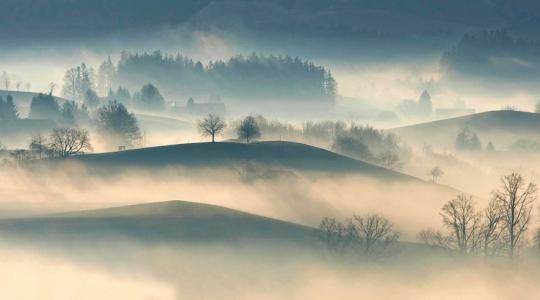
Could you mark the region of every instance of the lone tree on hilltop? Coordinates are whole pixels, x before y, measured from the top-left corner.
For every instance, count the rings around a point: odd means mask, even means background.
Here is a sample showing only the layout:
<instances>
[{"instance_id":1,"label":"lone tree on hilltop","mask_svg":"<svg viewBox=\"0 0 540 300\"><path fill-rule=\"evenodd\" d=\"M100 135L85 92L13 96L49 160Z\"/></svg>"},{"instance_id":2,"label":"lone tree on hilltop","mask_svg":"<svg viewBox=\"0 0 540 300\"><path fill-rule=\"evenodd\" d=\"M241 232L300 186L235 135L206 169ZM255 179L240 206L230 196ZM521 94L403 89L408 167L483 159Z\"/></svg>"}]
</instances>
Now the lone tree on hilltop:
<instances>
[{"instance_id":1,"label":"lone tree on hilltop","mask_svg":"<svg viewBox=\"0 0 540 300\"><path fill-rule=\"evenodd\" d=\"M70 128L57 128L59 129L54 129L52 133L49 138L49 144L47 147L51 152L54 155L58 157L65 158L74 155L81 154L87 151L91 151L92 147L90 143L90 137L88 131L82 129Z\"/></svg>"},{"instance_id":2,"label":"lone tree on hilltop","mask_svg":"<svg viewBox=\"0 0 540 300\"><path fill-rule=\"evenodd\" d=\"M199 121L198 126L203 136L211 136L212 140L212 143L216 142L215 141L215 136L221 134L226 127L226 123L222 120L220 116L212 114L210 114L202 120Z\"/></svg>"},{"instance_id":3,"label":"lone tree on hilltop","mask_svg":"<svg viewBox=\"0 0 540 300\"><path fill-rule=\"evenodd\" d=\"M249 116L242 120L242 121L240 125L237 129L237 134L239 139L244 140L249 144L250 140L256 139L261 137L261 134L260 129L254 117L253 116Z\"/></svg>"},{"instance_id":4,"label":"lone tree on hilltop","mask_svg":"<svg viewBox=\"0 0 540 300\"><path fill-rule=\"evenodd\" d=\"M437 183L439 177L440 178L443 174L444 176L444 171L438 166L435 167L429 171L429 173L432 177L432 181L435 183Z\"/></svg>"}]
</instances>

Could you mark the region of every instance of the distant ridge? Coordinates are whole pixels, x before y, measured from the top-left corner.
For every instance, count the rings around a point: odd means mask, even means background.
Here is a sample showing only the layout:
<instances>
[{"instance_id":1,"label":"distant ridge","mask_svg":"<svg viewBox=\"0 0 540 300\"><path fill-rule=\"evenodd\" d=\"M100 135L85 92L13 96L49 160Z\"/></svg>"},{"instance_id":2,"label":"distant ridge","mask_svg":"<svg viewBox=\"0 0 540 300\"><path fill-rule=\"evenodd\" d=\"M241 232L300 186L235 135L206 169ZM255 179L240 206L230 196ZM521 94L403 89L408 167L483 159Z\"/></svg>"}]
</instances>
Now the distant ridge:
<instances>
[{"instance_id":1,"label":"distant ridge","mask_svg":"<svg viewBox=\"0 0 540 300\"><path fill-rule=\"evenodd\" d=\"M400 180L419 180L414 177L373 165L365 162L340 155L330 151L300 143L275 141L269 142L259 142L250 144L226 142L214 143L200 143L182 144L138 149L126 151L84 155L71 158L67 160L81 162L91 167L161 167L177 165L191 167L220 167L242 162L253 162L266 165L302 171L341 172L352 172L375 177L379 179Z\"/></svg>"},{"instance_id":2,"label":"distant ridge","mask_svg":"<svg viewBox=\"0 0 540 300\"><path fill-rule=\"evenodd\" d=\"M125 238L146 242L178 242L182 241L201 242L220 242L246 240L270 240L288 242L306 242L313 233L313 229L308 227L239 211L219 206L185 201L167 201L93 210L81 211L17 219L0 219L0 234L23 239L27 238L48 240L53 239L101 239L118 237Z\"/></svg>"},{"instance_id":3,"label":"distant ridge","mask_svg":"<svg viewBox=\"0 0 540 300\"><path fill-rule=\"evenodd\" d=\"M387 130L395 133L405 140L417 143L427 143L433 145L439 145L450 147L454 145L456 136L464 127L468 127L477 133L483 145L491 141L497 146L507 146L519 138L534 139L540 140L540 114L528 112L507 110L485 112L459 117L418 124Z\"/></svg>"}]
</instances>

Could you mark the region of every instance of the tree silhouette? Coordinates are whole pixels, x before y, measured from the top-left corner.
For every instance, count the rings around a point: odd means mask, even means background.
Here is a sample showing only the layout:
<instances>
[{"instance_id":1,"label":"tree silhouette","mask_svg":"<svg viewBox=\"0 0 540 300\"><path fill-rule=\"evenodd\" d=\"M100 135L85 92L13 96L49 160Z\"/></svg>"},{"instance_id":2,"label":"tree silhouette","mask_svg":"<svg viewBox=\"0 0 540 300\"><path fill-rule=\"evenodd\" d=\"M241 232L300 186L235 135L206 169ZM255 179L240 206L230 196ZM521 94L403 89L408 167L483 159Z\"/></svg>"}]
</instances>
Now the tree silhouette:
<instances>
[{"instance_id":1,"label":"tree silhouette","mask_svg":"<svg viewBox=\"0 0 540 300\"><path fill-rule=\"evenodd\" d=\"M52 133L49 138L49 143L47 147L53 155L61 158L65 158L74 155L81 154L87 151L91 151L92 147L90 143L90 138L89 134L86 130L73 128L57 128L59 129L54 129Z\"/></svg>"},{"instance_id":2,"label":"tree silhouette","mask_svg":"<svg viewBox=\"0 0 540 300\"><path fill-rule=\"evenodd\" d=\"M237 134L239 139L244 140L249 144L250 140L256 139L260 138L261 135L259 127L254 117L253 116L249 116L242 120L242 121L237 129Z\"/></svg>"},{"instance_id":3,"label":"tree silhouette","mask_svg":"<svg viewBox=\"0 0 540 300\"><path fill-rule=\"evenodd\" d=\"M198 122L198 126L203 136L211 136L212 140L212 143L216 142L215 141L215 136L222 133L226 126L225 122L220 118L220 116L212 114L210 114L202 120Z\"/></svg>"},{"instance_id":4,"label":"tree silhouette","mask_svg":"<svg viewBox=\"0 0 540 300\"><path fill-rule=\"evenodd\" d=\"M137 103L141 108L151 110L159 110L163 109L165 105L165 101L163 97L157 88L153 85L149 83L144 86L138 94L138 99L136 99Z\"/></svg>"},{"instance_id":5,"label":"tree silhouette","mask_svg":"<svg viewBox=\"0 0 540 300\"><path fill-rule=\"evenodd\" d=\"M432 177L432 181L435 183L437 183L439 177L440 177L445 174L444 173L442 169L438 166L435 167L429 171L429 173Z\"/></svg>"},{"instance_id":6,"label":"tree silhouette","mask_svg":"<svg viewBox=\"0 0 540 300\"><path fill-rule=\"evenodd\" d=\"M507 244L507 248L511 257L515 255L520 245L529 226L533 204L536 199L537 188L535 184L531 183L526 183L525 179L520 174L512 173L501 178L501 187L493 192L493 199L498 208L504 225Z\"/></svg>"},{"instance_id":7,"label":"tree silhouette","mask_svg":"<svg viewBox=\"0 0 540 300\"><path fill-rule=\"evenodd\" d=\"M48 94L41 94L41 93L33 97L31 103L30 107L29 118L34 119L46 119L57 120L60 116L60 108L56 100L52 95Z\"/></svg>"},{"instance_id":8,"label":"tree silhouette","mask_svg":"<svg viewBox=\"0 0 540 300\"><path fill-rule=\"evenodd\" d=\"M85 63L80 64L82 65L70 69L66 71L64 78L64 84L62 94L65 98L72 100L82 101L86 92L89 90L93 89L94 83L94 72L92 68L88 68Z\"/></svg>"},{"instance_id":9,"label":"tree silhouette","mask_svg":"<svg viewBox=\"0 0 540 300\"><path fill-rule=\"evenodd\" d=\"M141 138L141 134L136 119L133 114L129 113L123 104L116 101L110 101L98 110L97 123L98 131L111 142L121 143L121 145L134 146Z\"/></svg>"},{"instance_id":10,"label":"tree silhouette","mask_svg":"<svg viewBox=\"0 0 540 300\"><path fill-rule=\"evenodd\" d=\"M5 121L15 120L19 118L18 110L17 109L14 103L13 97L10 95L8 95L5 100L0 95L0 120L7 120Z\"/></svg>"}]
</instances>

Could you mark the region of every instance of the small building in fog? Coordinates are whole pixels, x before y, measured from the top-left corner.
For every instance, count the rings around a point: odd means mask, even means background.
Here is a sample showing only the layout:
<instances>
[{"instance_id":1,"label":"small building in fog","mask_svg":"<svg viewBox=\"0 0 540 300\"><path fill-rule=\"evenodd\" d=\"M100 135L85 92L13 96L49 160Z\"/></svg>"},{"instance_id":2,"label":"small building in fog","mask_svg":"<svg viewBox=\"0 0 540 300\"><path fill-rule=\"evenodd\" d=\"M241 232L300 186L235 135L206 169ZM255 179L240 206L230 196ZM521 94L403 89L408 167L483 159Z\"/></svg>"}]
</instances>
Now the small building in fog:
<instances>
[{"instance_id":1,"label":"small building in fog","mask_svg":"<svg viewBox=\"0 0 540 300\"><path fill-rule=\"evenodd\" d=\"M177 106L175 102L175 104L172 109L172 110L176 112L183 113L191 115L205 115L209 114L224 115L226 114L226 107L219 96L211 96L207 102L197 102L194 98L190 97L187 101L185 106Z\"/></svg>"}]
</instances>

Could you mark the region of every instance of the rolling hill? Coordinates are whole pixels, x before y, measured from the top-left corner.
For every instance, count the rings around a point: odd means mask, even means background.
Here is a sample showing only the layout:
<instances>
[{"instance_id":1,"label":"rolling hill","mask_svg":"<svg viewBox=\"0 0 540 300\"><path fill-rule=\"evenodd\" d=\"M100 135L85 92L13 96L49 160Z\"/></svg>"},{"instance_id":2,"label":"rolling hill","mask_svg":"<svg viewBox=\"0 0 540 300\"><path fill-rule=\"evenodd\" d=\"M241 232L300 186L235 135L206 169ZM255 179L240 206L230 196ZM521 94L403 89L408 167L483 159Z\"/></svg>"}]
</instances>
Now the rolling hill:
<instances>
[{"instance_id":1,"label":"rolling hill","mask_svg":"<svg viewBox=\"0 0 540 300\"><path fill-rule=\"evenodd\" d=\"M14 99L15 104L18 105L29 106L33 97L38 95L40 93L34 92L19 91L5 90L0 90L0 96L4 97L4 99L8 95L12 95ZM65 98L54 96L56 100L60 103L67 101Z\"/></svg>"},{"instance_id":2,"label":"rolling hill","mask_svg":"<svg viewBox=\"0 0 540 300\"><path fill-rule=\"evenodd\" d=\"M518 111L491 111L466 116L430 122L397 128L388 130L395 133L408 142L419 144L427 143L433 146L450 147L454 147L457 134L464 128L468 127L478 134L483 146L492 141L496 147L501 148L507 147L519 139L526 139L540 141L540 114Z\"/></svg>"},{"instance_id":3,"label":"rolling hill","mask_svg":"<svg viewBox=\"0 0 540 300\"><path fill-rule=\"evenodd\" d=\"M259 142L250 144L226 142L216 143L196 143L165 146L138 149L126 151L83 155L70 158L67 162L73 161L83 163L91 168L108 169L131 167L150 167L159 168L169 166L178 166L211 168L216 167L227 167L240 163L251 162L277 168L282 168L302 171L325 172L351 172L361 174L380 179L415 181L416 178L379 167L374 165L337 154L327 150L299 143L275 141L271 142Z\"/></svg>"},{"instance_id":4,"label":"rolling hill","mask_svg":"<svg viewBox=\"0 0 540 300\"><path fill-rule=\"evenodd\" d=\"M22 239L34 239L48 241L52 239L69 240L86 240L120 238L144 242L232 242L244 240L256 241L297 242L301 243L313 238L313 229L308 227L212 205L182 201L169 201L165 202L143 204L86 211L80 211L34 217L0 220L0 235Z\"/></svg>"},{"instance_id":5,"label":"rolling hill","mask_svg":"<svg viewBox=\"0 0 540 300\"><path fill-rule=\"evenodd\" d=\"M188 129L192 131L194 124L188 121L179 119L178 118L157 116L153 115L143 114L136 113L135 116L141 129L144 130L160 132L171 133L176 133L180 131Z\"/></svg>"}]
</instances>

